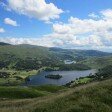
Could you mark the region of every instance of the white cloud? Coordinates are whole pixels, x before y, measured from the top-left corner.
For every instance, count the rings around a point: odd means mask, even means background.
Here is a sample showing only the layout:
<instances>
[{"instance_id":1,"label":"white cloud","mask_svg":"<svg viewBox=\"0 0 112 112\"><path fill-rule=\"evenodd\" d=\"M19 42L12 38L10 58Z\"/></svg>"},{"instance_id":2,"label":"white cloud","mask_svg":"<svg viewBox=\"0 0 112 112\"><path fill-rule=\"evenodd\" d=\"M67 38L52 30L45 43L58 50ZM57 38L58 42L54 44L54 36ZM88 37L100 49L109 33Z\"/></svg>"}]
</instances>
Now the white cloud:
<instances>
[{"instance_id":1,"label":"white cloud","mask_svg":"<svg viewBox=\"0 0 112 112\"><path fill-rule=\"evenodd\" d=\"M8 0L8 5L10 8L11 9L20 14L22 14L28 16L32 18L36 18L40 20L46 21L50 21L51 19L55 19L59 18L59 16L62 12L63 14L63 10L56 7L53 3L49 3L49 4L44 1L46 0Z\"/></svg>"},{"instance_id":2,"label":"white cloud","mask_svg":"<svg viewBox=\"0 0 112 112\"><path fill-rule=\"evenodd\" d=\"M63 24L53 24L54 33L55 32L60 34L63 33L61 34L68 33L72 30L71 29L68 25L63 25L65 24L61 25Z\"/></svg>"},{"instance_id":3,"label":"white cloud","mask_svg":"<svg viewBox=\"0 0 112 112\"><path fill-rule=\"evenodd\" d=\"M16 21L13 20L9 18L5 18L4 21L4 23L10 25L15 26L19 26Z\"/></svg>"},{"instance_id":4,"label":"white cloud","mask_svg":"<svg viewBox=\"0 0 112 112\"><path fill-rule=\"evenodd\" d=\"M94 13L90 13L88 16L94 19L98 19L100 17Z\"/></svg>"},{"instance_id":5,"label":"white cloud","mask_svg":"<svg viewBox=\"0 0 112 112\"><path fill-rule=\"evenodd\" d=\"M0 33L4 33L6 31L2 28L0 28Z\"/></svg>"},{"instance_id":6,"label":"white cloud","mask_svg":"<svg viewBox=\"0 0 112 112\"><path fill-rule=\"evenodd\" d=\"M93 19L81 19L74 17L70 17L68 21L68 23L57 23L53 25L54 32L57 34L57 38L60 39L60 37L63 38L64 43L63 46L67 45L65 47L70 46L71 45L68 45L67 46L68 43L72 45L71 46L71 47L75 47L79 46L79 47L81 46L90 48L89 47L93 48L96 47L108 46L112 46L112 18L111 20L112 10L110 9L102 11L97 15L96 16L97 18L98 15L98 19L94 19L92 16ZM70 37L67 35L71 35ZM101 16L99 18L99 15ZM53 38L55 37L53 36L52 36ZM72 39L69 38L71 37ZM69 41L66 41L67 40Z\"/></svg>"},{"instance_id":7,"label":"white cloud","mask_svg":"<svg viewBox=\"0 0 112 112\"><path fill-rule=\"evenodd\" d=\"M101 11L101 13L105 18L106 19L112 19L112 9L109 9Z\"/></svg>"},{"instance_id":8,"label":"white cloud","mask_svg":"<svg viewBox=\"0 0 112 112\"><path fill-rule=\"evenodd\" d=\"M97 19L92 19L94 18L88 19L80 19L75 17L71 17L69 18L67 23L57 23L53 24L53 33L46 35L45 35L40 38L7 38L0 40L1 41L9 42L15 44L28 44L45 46L50 47L54 47L71 48L89 49L106 50L112 51L112 24L111 13L112 10L110 9L107 10L102 11L98 14L99 18Z\"/></svg>"}]
</instances>

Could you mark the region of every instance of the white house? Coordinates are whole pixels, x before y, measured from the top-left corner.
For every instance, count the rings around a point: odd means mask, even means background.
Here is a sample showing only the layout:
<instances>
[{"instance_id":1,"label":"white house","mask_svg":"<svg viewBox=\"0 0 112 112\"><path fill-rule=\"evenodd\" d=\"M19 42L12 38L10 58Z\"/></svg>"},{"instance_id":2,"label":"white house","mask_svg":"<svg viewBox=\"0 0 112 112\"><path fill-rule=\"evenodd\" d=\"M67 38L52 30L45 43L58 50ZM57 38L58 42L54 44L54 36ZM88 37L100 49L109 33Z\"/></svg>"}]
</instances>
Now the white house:
<instances>
[{"instance_id":1,"label":"white house","mask_svg":"<svg viewBox=\"0 0 112 112\"><path fill-rule=\"evenodd\" d=\"M65 60L64 59L64 63L67 64L75 64L76 62L77 61Z\"/></svg>"}]
</instances>

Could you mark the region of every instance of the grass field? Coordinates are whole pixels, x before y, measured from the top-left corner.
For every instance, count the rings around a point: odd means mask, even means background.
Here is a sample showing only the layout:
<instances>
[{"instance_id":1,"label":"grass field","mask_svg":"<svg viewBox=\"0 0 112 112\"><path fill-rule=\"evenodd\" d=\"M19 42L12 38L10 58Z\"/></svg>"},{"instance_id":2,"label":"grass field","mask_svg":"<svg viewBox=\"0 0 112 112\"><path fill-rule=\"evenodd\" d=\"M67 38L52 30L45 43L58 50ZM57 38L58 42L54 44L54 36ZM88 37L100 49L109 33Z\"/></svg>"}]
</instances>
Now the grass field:
<instances>
[{"instance_id":1,"label":"grass field","mask_svg":"<svg viewBox=\"0 0 112 112\"><path fill-rule=\"evenodd\" d=\"M80 62L78 62L86 65L94 69L98 68L96 69L101 68L102 68L109 65L112 65L112 56L106 56L104 57L99 57L95 58L97 57L93 58L89 58Z\"/></svg>"},{"instance_id":2,"label":"grass field","mask_svg":"<svg viewBox=\"0 0 112 112\"><path fill-rule=\"evenodd\" d=\"M60 93L58 90L58 92L50 94L46 96L30 99L32 98L26 99L15 99L9 100L11 99L1 100L0 103L0 112L112 112L112 79L110 79L105 81L99 82L94 82L81 86L73 88L64 89L64 90L62 89ZM39 90L42 90L40 86ZM49 89L45 89L48 91L49 91Z\"/></svg>"},{"instance_id":3,"label":"grass field","mask_svg":"<svg viewBox=\"0 0 112 112\"><path fill-rule=\"evenodd\" d=\"M76 80L75 81L76 84L80 84L78 83L82 84L90 82L92 79L90 78L84 77L86 78L83 78Z\"/></svg>"},{"instance_id":4,"label":"grass field","mask_svg":"<svg viewBox=\"0 0 112 112\"><path fill-rule=\"evenodd\" d=\"M1 68L0 72L5 72L10 74L8 78L0 78L0 85L12 85L13 86L22 84L25 80L26 77L37 74L39 70L40 71L44 68L42 68L38 70L24 71L18 71L13 69L11 70L4 69L3 71Z\"/></svg>"},{"instance_id":5,"label":"grass field","mask_svg":"<svg viewBox=\"0 0 112 112\"><path fill-rule=\"evenodd\" d=\"M33 89L26 87L0 87L0 98L16 99L27 98L32 98L42 96L46 95L43 93L45 92L43 92Z\"/></svg>"},{"instance_id":6,"label":"grass field","mask_svg":"<svg viewBox=\"0 0 112 112\"><path fill-rule=\"evenodd\" d=\"M55 93L61 90L68 89L66 87L62 86L50 85L44 85L40 86L33 86L32 88L42 91L47 91L48 92Z\"/></svg>"},{"instance_id":7,"label":"grass field","mask_svg":"<svg viewBox=\"0 0 112 112\"><path fill-rule=\"evenodd\" d=\"M10 87L6 86L1 86L0 89L0 98L13 99L21 99L30 98L34 98L42 96L46 96L50 94L55 93L61 90L65 89L65 87L61 86L49 85L45 85L43 86L28 86L30 87L24 86L8 86Z\"/></svg>"},{"instance_id":8,"label":"grass field","mask_svg":"<svg viewBox=\"0 0 112 112\"><path fill-rule=\"evenodd\" d=\"M23 79L30 75L33 75L38 73L38 71L36 70L26 71L22 71L12 70L14 69L10 70L4 69L6 70L0 70L0 72L5 72L10 73L10 78L14 77L15 76L19 76L23 78ZM40 70L40 69L39 68L39 70Z\"/></svg>"}]
</instances>

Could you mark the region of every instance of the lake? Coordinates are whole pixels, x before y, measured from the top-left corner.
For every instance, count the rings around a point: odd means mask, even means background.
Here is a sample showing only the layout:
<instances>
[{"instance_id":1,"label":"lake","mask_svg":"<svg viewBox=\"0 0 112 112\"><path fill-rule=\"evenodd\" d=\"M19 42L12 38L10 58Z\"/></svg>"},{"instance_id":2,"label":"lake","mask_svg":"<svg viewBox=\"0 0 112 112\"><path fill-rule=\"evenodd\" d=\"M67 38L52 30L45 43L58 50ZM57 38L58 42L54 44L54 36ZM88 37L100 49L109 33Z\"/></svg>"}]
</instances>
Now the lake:
<instances>
[{"instance_id":1,"label":"lake","mask_svg":"<svg viewBox=\"0 0 112 112\"><path fill-rule=\"evenodd\" d=\"M52 71L48 72L44 71L36 75L34 75L30 77L30 81L28 81L23 85L44 85L48 84L59 85L64 85L70 82L71 81L75 80L77 78L87 76L92 73L92 74L96 73L96 70L85 70L83 71ZM51 74L58 75L56 74L62 75L62 78L60 79L53 79L45 78L46 75L48 75Z\"/></svg>"}]
</instances>

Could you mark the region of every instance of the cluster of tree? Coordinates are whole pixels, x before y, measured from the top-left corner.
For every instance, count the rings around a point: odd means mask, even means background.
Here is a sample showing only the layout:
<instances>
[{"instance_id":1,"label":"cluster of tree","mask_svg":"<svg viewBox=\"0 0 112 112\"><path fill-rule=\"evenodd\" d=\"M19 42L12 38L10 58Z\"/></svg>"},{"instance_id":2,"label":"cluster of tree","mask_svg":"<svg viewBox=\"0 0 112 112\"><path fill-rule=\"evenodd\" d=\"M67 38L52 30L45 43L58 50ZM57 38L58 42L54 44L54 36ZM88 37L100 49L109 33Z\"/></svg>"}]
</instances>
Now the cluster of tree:
<instances>
[{"instance_id":1,"label":"cluster of tree","mask_svg":"<svg viewBox=\"0 0 112 112\"><path fill-rule=\"evenodd\" d=\"M109 65L105 67L101 69L100 68L96 74L96 79L101 80L103 79L112 77L112 65Z\"/></svg>"},{"instance_id":2,"label":"cluster of tree","mask_svg":"<svg viewBox=\"0 0 112 112\"><path fill-rule=\"evenodd\" d=\"M0 69L4 68L8 68L13 66L17 61L19 59L14 55L12 55L9 53L4 54L6 53L0 53Z\"/></svg>"},{"instance_id":3,"label":"cluster of tree","mask_svg":"<svg viewBox=\"0 0 112 112\"><path fill-rule=\"evenodd\" d=\"M41 60L34 58L28 58L24 59L19 59L16 64L15 64L13 68L19 70L31 70L35 69L36 70L40 68L48 66L46 67L54 67L59 65L61 63L59 61L48 58L46 59L41 59Z\"/></svg>"},{"instance_id":4,"label":"cluster of tree","mask_svg":"<svg viewBox=\"0 0 112 112\"><path fill-rule=\"evenodd\" d=\"M7 78L11 75L9 73L5 72L0 72L0 78Z\"/></svg>"},{"instance_id":5,"label":"cluster of tree","mask_svg":"<svg viewBox=\"0 0 112 112\"><path fill-rule=\"evenodd\" d=\"M29 59L24 60L20 59L15 65L14 68L18 70L29 70L38 69L42 66L37 62L39 61L31 60L27 60Z\"/></svg>"},{"instance_id":6,"label":"cluster of tree","mask_svg":"<svg viewBox=\"0 0 112 112\"><path fill-rule=\"evenodd\" d=\"M58 66L59 68L59 70L69 70L67 71L72 70L87 70L92 69L86 65L82 64L74 64L66 65L68 64L64 65L66 64L62 64Z\"/></svg>"},{"instance_id":7,"label":"cluster of tree","mask_svg":"<svg viewBox=\"0 0 112 112\"><path fill-rule=\"evenodd\" d=\"M65 65L63 61L64 60L61 60L56 57L55 58L53 57L40 58L40 59L35 57L31 58L32 57L27 57L22 59L15 56L16 55L7 54L9 53L5 54L1 54L0 52L0 69L5 68L13 68L17 70L31 70L35 69L35 70L40 68L43 67L47 67L46 70L47 71L49 71L58 70L53 68L57 67L59 71L60 70L86 70L91 69L91 68L84 64L80 64L76 63L78 64Z\"/></svg>"},{"instance_id":8,"label":"cluster of tree","mask_svg":"<svg viewBox=\"0 0 112 112\"><path fill-rule=\"evenodd\" d=\"M0 69L5 68L7 67L8 63L4 61L0 61Z\"/></svg>"}]
</instances>

